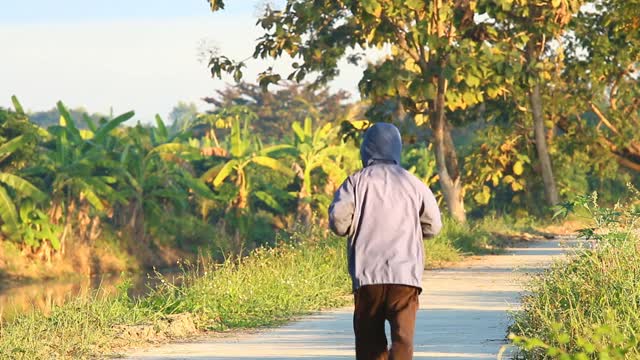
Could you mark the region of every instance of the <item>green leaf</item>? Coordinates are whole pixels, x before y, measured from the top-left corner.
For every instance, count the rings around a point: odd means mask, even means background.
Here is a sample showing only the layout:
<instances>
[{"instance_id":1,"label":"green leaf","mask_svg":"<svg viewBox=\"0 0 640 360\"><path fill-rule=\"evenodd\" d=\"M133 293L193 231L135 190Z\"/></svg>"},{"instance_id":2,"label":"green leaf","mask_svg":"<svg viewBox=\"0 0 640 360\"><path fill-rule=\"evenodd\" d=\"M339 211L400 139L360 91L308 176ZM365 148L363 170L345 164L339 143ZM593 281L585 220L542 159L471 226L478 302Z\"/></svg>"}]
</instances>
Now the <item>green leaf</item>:
<instances>
[{"instance_id":1,"label":"green leaf","mask_svg":"<svg viewBox=\"0 0 640 360\"><path fill-rule=\"evenodd\" d=\"M413 10L420 10L424 8L425 7L425 3L424 0L406 0L405 3L405 5L409 8Z\"/></svg>"},{"instance_id":2,"label":"green leaf","mask_svg":"<svg viewBox=\"0 0 640 360\"><path fill-rule=\"evenodd\" d=\"M87 187L81 191L87 200L95 209L99 211L103 211L104 209L104 205L101 200L99 196L92 190Z\"/></svg>"},{"instance_id":3,"label":"green leaf","mask_svg":"<svg viewBox=\"0 0 640 360\"><path fill-rule=\"evenodd\" d=\"M185 155L194 154L198 151L190 146L185 144L175 143L167 143L155 147L147 154L147 158L154 154L176 154L181 155L179 154Z\"/></svg>"},{"instance_id":4,"label":"green leaf","mask_svg":"<svg viewBox=\"0 0 640 360\"><path fill-rule=\"evenodd\" d=\"M257 153L260 155L271 156L277 154L283 153L284 154L294 154L295 152L295 147L292 146L287 144L283 144L279 145L275 145L263 148Z\"/></svg>"},{"instance_id":5,"label":"green leaf","mask_svg":"<svg viewBox=\"0 0 640 360\"><path fill-rule=\"evenodd\" d=\"M433 83L429 82L423 86L422 90L422 94L424 98L424 99L431 100L435 99L437 95L437 91L436 87Z\"/></svg>"},{"instance_id":6,"label":"green leaf","mask_svg":"<svg viewBox=\"0 0 640 360\"><path fill-rule=\"evenodd\" d=\"M222 184L227 177L233 172L234 168L237 164L237 160L232 160L223 165L222 167L215 177L213 181L213 186L217 188L218 187Z\"/></svg>"},{"instance_id":7,"label":"green leaf","mask_svg":"<svg viewBox=\"0 0 640 360\"><path fill-rule=\"evenodd\" d=\"M61 116L61 125L69 129L70 131L73 135L77 134L77 137L80 138L80 135L76 126L75 122L68 111L65 105L60 101L57 102L57 107L59 112Z\"/></svg>"},{"instance_id":8,"label":"green leaf","mask_svg":"<svg viewBox=\"0 0 640 360\"><path fill-rule=\"evenodd\" d=\"M23 146L26 141L25 137L21 135L12 139L4 144L0 145L0 162L6 158Z\"/></svg>"},{"instance_id":9,"label":"green leaf","mask_svg":"<svg viewBox=\"0 0 640 360\"><path fill-rule=\"evenodd\" d=\"M85 113L83 115L83 119L90 131L95 134L96 130L97 132L97 127L94 121Z\"/></svg>"},{"instance_id":10,"label":"green leaf","mask_svg":"<svg viewBox=\"0 0 640 360\"><path fill-rule=\"evenodd\" d=\"M382 7L379 1L375 0L361 0L361 3L364 10L366 12L377 17L381 15L382 11Z\"/></svg>"},{"instance_id":11,"label":"green leaf","mask_svg":"<svg viewBox=\"0 0 640 360\"><path fill-rule=\"evenodd\" d=\"M11 100L15 109L16 113L21 114L25 114L24 110L21 104L15 95L12 95Z\"/></svg>"},{"instance_id":12,"label":"green leaf","mask_svg":"<svg viewBox=\"0 0 640 360\"><path fill-rule=\"evenodd\" d=\"M161 115L156 114L155 118L158 131L159 134L162 138L162 142L168 141L167 140L169 136L168 131L166 127L164 122L160 116Z\"/></svg>"},{"instance_id":13,"label":"green leaf","mask_svg":"<svg viewBox=\"0 0 640 360\"><path fill-rule=\"evenodd\" d=\"M283 164L279 161L273 158L264 156L256 156L251 159L251 161L257 164L274 170L282 173L288 176L294 177L294 172L289 168Z\"/></svg>"},{"instance_id":14,"label":"green leaf","mask_svg":"<svg viewBox=\"0 0 640 360\"><path fill-rule=\"evenodd\" d=\"M95 141L99 143L102 142L107 135L121 124L132 118L135 114L132 110L115 118L111 120L106 124L100 127L96 133L94 137Z\"/></svg>"},{"instance_id":15,"label":"green leaf","mask_svg":"<svg viewBox=\"0 0 640 360\"><path fill-rule=\"evenodd\" d=\"M12 188L19 194L25 197L29 197L37 201L44 201L48 196L36 187L26 180L18 176L8 173L0 173L0 183L4 183Z\"/></svg>"},{"instance_id":16,"label":"green leaf","mask_svg":"<svg viewBox=\"0 0 640 360\"><path fill-rule=\"evenodd\" d=\"M209 169L203 174L200 176L200 180L207 182L212 181L224 166L226 164L221 164L214 166Z\"/></svg>"},{"instance_id":17,"label":"green leaf","mask_svg":"<svg viewBox=\"0 0 640 360\"><path fill-rule=\"evenodd\" d=\"M194 193L203 198L213 200L217 200L218 198L205 183L201 180L193 177L189 174L184 171L182 175L182 180L186 186L190 188Z\"/></svg>"},{"instance_id":18,"label":"green leaf","mask_svg":"<svg viewBox=\"0 0 640 360\"><path fill-rule=\"evenodd\" d=\"M270 194L266 192L262 191L258 191L253 194L258 198L258 199L262 201L268 206L274 210L279 213L284 213L285 211L284 209L274 197Z\"/></svg>"},{"instance_id":19,"label":"green leaf","mask_svg":"<svg viewBox=\"0 0 640 360\"><path fill-rule=\"evenodd\" d=\"M17 229L18 227L18 214L16 210L16 206L4 187L0 186L0 218L6 226L6 230Z\"/></svg>"},{"instance_id":20,"label":"green leaf","mask_svg":"<svg viewBox=\"0 0 640 360\"><path fill-rule=\"evenodd\" d=\"M312 125L312 120L310 117L306 117L304 123L304 130L305 136L310 137L312 137L313 132Z\"/></svg>"},{"instance_id":21,"label":"green leaf","mask_svg":"<svg viewBox=\"0 0 640 360\"><path fill-rule=\"evenodd\" d=\"M464 80L466 84L470 87L475 87L479 86L481 82L479 78L471 74L469 74Z\"/></svg>"},{"instance_id":22,"label":"green leaf","mask_svg":"<svg viewBox=\"0 0 640 360\"><path fill-rule=\"evenodd\" d=\"M304 142L305 140L305 133L302 127L298 121L294 121L292 124L292 128L297 137L299 142Z\"/></svg>"}]
</instances>

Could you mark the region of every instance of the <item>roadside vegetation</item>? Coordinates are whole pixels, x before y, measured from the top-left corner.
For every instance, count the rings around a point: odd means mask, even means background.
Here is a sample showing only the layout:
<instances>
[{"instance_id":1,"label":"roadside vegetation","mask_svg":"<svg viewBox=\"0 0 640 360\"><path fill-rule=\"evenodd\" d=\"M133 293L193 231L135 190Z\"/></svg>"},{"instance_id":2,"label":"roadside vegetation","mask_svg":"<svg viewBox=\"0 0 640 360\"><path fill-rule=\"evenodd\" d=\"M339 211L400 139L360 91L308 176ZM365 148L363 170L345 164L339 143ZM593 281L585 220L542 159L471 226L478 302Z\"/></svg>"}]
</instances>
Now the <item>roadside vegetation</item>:
<instances>
[{"instance_id":1,"label":"roadside vegetation","mask_svg":"<svg viewBox=\"0 0 640 360\"><path fill-rule=\"evenodd\" d=\"M568 259L556 263L552 268L533 280L528 288L528 295L523 298L523 310L515 314L510 337L522 350L522 356L527 359L637 359L640 355L640 230L640 195L632 188L633 198L613 207L600 207L597 194L580 197L574 202L565 204L561 211L577 211L590 217L592 226L581 230L581 236L588 241L584 248L578 249Z\"/></svg>"},{"instance_id":2,"label":"roadside vegetation","mask_svg":"<svg viewBox=\"0 0 640 360\"><path fill-rule=\"evenodd\" d=\"M213 78L232 76L234 83L204 99L211 107L200 114L192 104L177 104L169 119L137 119L134 113L93 115L58 102L51 112L29 113L14 96L12 108L0 108L0 280L20 281L183 266L183 282L178 286L166 281L143 299L129 299L125 289L109 297L99 291L93 297L74 299L46 314L37 311L0 325L0 356L35 358L56 354L63 357L89 357L122 343L119 333L134 328L153 336L173 315L188 314L196 329L220 330L276 324L300 313L349 303L343 242L326 234L326 212L334 193L347 176L362 167L358 149L363 132L374 122L393 122L403 134L402 165L433 189L447 222L441 235L425 243L427 266L437 267L470 254L499 252L503 244L524 231L541 235L539 224L550 222L550 212L557 204L577 204L592 212L598 223L587 235L598 240L596 250L586 250L569 263L558 265L532 285L535 295L528 298L512 329L517 336L543 342L529 354L544 356L540 346L573 353L593 349L583 339L601 339L603 346L633 345L635 302L625 303L622 298L636 296L635 237L631 231L635 213L614 206L630 184L640 185L640 106L639 97L640 27L637 1L617 0L346 1L289 0L282 10L267 5L257 21L263 33L256 42L252 58L278 62L286 53L295 59L288 74L265 69L254 84L242 81L246 63L215 53L208 64ZM326 87L345 60L365 68L359 81L360 101ZM387 55L369 63L359 50L387 48ZM576 195L596 192L601 208ZM224 11L223 0L209 0L212 11ZM606 230L623 220L631 227ZM591 331L590 322L607 327Z\"/></svg>"},{"instance_id":3,"label":"roadside vegetation","mask_svg":"<svg viewBox=\"0 0 640 360\"><path fill-rule=\"evenodd\" d=\"M126 281L116 293L108 294L99 290L89 296L72 299L48 313L36 311L21 315L0 327L0 358L9 359L65 358L74 359L116 354L126 347L195 334L201 331L225 331L235 329L247 329L280 324L296 316L323 309L348 305L352 302L350 282L346 267L346 255L344 239L331 235L324 229L314 227L299 229L276 239L276 246L256 248L246 257L228 259L221 263L206 258L196 263L183 263L180 284L160 277L162 283L143 298L129 298ZM486 232L475 230L465 231L447 224L446 234L457 236L438 237L427 242L427 265L436 265L442 261L454 261L465 252L485 247ZM185 322L180 329L171 329L169 325L174 316L182 316ZM437 247L430 247L429 242L438 242Z\"/></svg>"}]
</instances>

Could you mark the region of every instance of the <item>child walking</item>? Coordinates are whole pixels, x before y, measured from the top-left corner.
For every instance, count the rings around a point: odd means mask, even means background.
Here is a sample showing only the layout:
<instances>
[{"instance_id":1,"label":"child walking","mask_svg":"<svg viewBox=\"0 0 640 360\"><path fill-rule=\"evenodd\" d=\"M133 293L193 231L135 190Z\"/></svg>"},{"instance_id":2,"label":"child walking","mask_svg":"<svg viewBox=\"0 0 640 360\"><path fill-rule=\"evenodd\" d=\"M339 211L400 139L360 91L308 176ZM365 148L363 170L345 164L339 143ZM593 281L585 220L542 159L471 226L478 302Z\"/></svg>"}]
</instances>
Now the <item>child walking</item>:
<instances>
[{"instance_id":1,"label":"child walking","mask_svg":"<svg viewBox=\"0 0 640 360\"><path fill-rule=\"evenodd\" d=\"M355 335L356 359L361 360L386 359L401 360L413 358L413 341L424 262L423 255L423 237L431 237L437 234L442 226L439 208L432 192L424 183L400 166L402 143L399 130L393 124L377 123L366 131L360 150L363 165L363 169L348 177L337 191L329 210L330 227L338 236L348 236L348 266L352 281L355 305L353 325ZM385 320L390 322L392 344L389 351L385 332Z\"/></svg>"}]
</instances>

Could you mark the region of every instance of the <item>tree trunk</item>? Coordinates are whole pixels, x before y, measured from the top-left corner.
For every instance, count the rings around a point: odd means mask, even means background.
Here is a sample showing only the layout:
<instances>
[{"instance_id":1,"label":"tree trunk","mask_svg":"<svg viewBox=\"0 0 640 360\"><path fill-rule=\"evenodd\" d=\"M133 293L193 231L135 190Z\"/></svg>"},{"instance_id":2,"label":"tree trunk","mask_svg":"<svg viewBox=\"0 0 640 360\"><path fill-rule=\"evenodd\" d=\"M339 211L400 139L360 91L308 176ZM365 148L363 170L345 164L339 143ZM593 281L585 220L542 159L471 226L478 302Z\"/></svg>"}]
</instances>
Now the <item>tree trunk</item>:
<instances>
[{"instance_id":1,"label":"tree trunk","mask_svg":"<svg viewBox=\"0 0 640 360\"><path fill-rule=\"evenodd\" d=\"M548 150L544 120L542 109L542 101L540 93L540 85L538 81L529 92L529 97L532 109L537 152L541 167L541 171L544 185L545 197L547 205L554 206L559 202L558 197L559 198L554 177L550 156Z\"/></svg>"},{"instance_id":2,"label":"tree trunk","mask_svg":"<svg viewBox=\"0 0 640 360\"><path fill-rule=\"evenodd\" d=\"M432 120L433 137L435 148L436 160L440 183L445 202L453 219L461 223L466 222L466 216L461 181L458 169L457 156L449 129L446 123L445 112L445 103L446 81L443 76L438 77L437 96L432 107Z\"/></svg>"}]
</instances>

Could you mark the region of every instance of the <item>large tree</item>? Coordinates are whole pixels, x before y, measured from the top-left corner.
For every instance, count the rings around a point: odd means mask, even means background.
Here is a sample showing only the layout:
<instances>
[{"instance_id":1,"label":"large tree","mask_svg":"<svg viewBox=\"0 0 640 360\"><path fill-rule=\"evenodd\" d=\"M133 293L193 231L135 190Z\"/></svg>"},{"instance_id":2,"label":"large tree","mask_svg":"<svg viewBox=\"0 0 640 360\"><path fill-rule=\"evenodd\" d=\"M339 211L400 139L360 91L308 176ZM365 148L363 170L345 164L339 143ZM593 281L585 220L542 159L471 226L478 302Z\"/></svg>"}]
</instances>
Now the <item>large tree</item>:
<instances>
[{"instance_id":1,"label":"large tree","mask_svg":"<svg viewBox=\"0 0 640 360\"><path fill-rule=\"evenodd\" d=\"M640 0L596 0L573 18L573 36L568 37L565 52L568 63L564 78L568 92L579 101L577 113L591 112L597 120L595 130L600 142L615 158L619 164L640 173L640 94Z\"/></svg>"},{"instance_id":2,"label":"large tree","mask_svg":"<svg viewBox=\"0 0 640 360\"><path fill-rule=\"evenodd\" d=\"M543 102L544 87L553 86L552 72L555 67L555 62L563 60L557 54L557 50L561 48L562 38L570 27L570 22L572 18L579 10L584 1L580 0L500 0L482 3L482 11L487 13L496 23L497 28L502 30L501 42L506 46L510 46L515 52L510 66L517 66L521 71L513 75L515 81L513 90L516 94L522 91L526 94L527 102L527 108L531 114L540 171L544 184L545 198L548 206L557 205L559 198L547 142L548 128L545 124L545 106Z\"/></svg>"},{"instance_id":3,"label":"large tree","mask_svg":"<svg viewBox=\"0 0 640 360\"><path fill-rule=\"evenodd\" d=\"M486 98L501 95L504 89L498 86L491 86L492 78L501 75L491 64L503 61L504 53L496 46L491 46L484 40L497 34L490 24L474 21L476 2L437 0L430 1L418 0L405 1L395 0L335 1L289 0L283 10L275 10L269 7L257 22L265 31L255 47L254 58L279 58L287 54L294 58L293 69L287 78L299 81L313 74L317 83L325 83L338 74L338 61L344 58L356 63L359 57L356 51L364 49L385 48L391 50L382 60L368 66L361 79L359 86L363 97L377 101L381 99L394 99L402 105L402 109L431 127L440 184L448 208L453 218L462 222L466 220L462 179L458 164L458 157L451 134L451 125L447 120L447 112L477 104ZM213 76L219 76L224 72L233 73L237 79L244 64L222 56L211 58L211 68ZM268 69L258 77L263 86L280 80L283 76ZM224 6L223 2L211 0L212 9L216 10Z\"/></svg>"}]
</instances>

